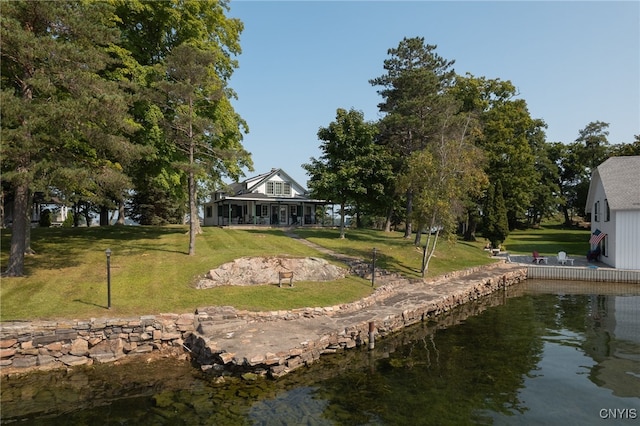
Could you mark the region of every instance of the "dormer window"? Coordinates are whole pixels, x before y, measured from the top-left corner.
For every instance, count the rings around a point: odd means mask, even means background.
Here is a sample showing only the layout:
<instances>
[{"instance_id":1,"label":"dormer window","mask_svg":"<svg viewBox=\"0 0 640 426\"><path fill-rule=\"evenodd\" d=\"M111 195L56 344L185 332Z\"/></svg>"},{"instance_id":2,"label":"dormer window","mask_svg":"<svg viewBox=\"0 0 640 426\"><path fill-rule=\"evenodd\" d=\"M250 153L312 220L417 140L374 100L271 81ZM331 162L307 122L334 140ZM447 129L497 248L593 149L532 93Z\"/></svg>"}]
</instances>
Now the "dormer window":
<instances>
[{"instance_id":1,"label":"dormer window","mask_svg":"<svg viewBox=\"0 0 640 426\"><path fill-rule=\"evenodd\" d=\"M291 185L289 182L273 181L268 181L266 184L266 191L267 195L283 196L283 195L287 196L291 196Z\"/></svg>"}]
</instances>

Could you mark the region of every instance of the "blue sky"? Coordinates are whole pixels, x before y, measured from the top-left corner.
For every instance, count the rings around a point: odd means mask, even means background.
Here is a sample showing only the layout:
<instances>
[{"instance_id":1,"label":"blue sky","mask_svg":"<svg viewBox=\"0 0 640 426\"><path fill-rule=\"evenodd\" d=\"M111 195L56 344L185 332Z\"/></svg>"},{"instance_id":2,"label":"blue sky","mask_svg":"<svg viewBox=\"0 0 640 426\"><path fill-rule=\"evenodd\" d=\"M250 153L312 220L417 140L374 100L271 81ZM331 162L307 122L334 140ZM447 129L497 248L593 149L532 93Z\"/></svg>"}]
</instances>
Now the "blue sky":
<instances>
[{"instance_id":1,"label":"blue sky","mask_svg":"<svg viewBox=\"0 0 640 426\"><path fill-rule=\"evenodd\" d=\"M321 154L316 132L334 120L337 108L362 110L366 120L375 121L381 118L377 106L381 99L369 80L384 74L383 61L388 58L387 49L396 47L403 37L424 37L426 43L438 45L436 52L447 60L453 60L456 73L511 81L519 90L519 97L527 102L531 116L547 122L547 141L571 143L590 121L609 122L609 143L631 142L640 131L640 2L545 2L424 1L402 2L358 1L231 1L229 16L240 18L246 26L241 37L242 54L237 58L240 64L229 84L237 93L236 110L248 123L250 131L242 142L253 158L256 174L268 171L273 167L282 168L305 187L309 178L300 165Z\"/></svg>"}]
</instances>

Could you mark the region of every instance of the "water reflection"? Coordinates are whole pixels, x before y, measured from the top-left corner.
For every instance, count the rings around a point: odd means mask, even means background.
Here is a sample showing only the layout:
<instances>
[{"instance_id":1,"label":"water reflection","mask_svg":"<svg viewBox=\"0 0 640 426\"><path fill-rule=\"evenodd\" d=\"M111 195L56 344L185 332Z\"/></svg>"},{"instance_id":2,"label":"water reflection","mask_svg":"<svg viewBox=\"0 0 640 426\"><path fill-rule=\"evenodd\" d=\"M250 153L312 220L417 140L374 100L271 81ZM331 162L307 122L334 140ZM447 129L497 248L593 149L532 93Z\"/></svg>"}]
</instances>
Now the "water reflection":
<instances>
[{"instance_id":1,"label":"water reflection","mask_svg":"<svg viewBox=\"0 0 640 426\"><path fill-rule=\"evenodd\" d=\"M254 424L258 425L287 424L331 425L336 424L396 425L417 424L546 424L550 423L591 424L603 418L601 410L617 409L629 416L612 420L625 422L640 418L640 286L602 285L532 281L463 307L435 322L416 325L399 334L378 341L375 351L353 350L323 358L319 363L275 381L212 378L186 364L173 360L123 366L105 365L5 379L2 383L2 423L41 424L185 424Z\"/></svg>"}]
</instances>

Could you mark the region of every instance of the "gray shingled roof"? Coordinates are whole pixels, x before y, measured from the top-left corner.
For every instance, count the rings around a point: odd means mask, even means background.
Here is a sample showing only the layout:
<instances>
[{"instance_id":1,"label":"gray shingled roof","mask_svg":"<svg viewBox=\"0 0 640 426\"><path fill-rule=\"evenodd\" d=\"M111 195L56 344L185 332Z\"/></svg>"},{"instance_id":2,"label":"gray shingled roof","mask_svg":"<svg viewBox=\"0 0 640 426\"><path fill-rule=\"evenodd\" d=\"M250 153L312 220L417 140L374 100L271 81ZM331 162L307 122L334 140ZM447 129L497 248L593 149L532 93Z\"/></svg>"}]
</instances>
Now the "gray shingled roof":
<instances>
[{"instance_id":1,"label":"gray shingled roof","mask_svg":"<svg viewBox=\"0 0 640 426\"><path fill-rule=\"evenodd\" d=\"M600 176L605 192L609 206L613 210L635 210L640 209L640 156L626 156L622 157L611 157L604 162L597 168L597 172Z\"/></svg>"}]
</instances>

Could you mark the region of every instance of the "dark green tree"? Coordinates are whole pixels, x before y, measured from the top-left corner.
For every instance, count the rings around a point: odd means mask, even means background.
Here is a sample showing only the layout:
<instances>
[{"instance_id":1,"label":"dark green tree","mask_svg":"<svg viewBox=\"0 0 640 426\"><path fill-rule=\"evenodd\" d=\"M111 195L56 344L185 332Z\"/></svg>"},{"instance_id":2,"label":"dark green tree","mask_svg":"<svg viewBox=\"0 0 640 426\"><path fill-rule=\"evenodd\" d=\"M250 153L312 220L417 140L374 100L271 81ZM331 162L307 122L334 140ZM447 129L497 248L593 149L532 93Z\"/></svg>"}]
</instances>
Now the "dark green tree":
<instances>
[{"instance_id":1,"label":"dark green tree","mask_svg":"<svg viewBox=\"0 0 640 426\"><path fill-rule=\"evenodd\" d=\"M455 223L462 211L463 202L468 194L473 194L485 185L486 177L483 170L482 153L473 144L468 136L474 126L473 115L459 112L460 104L453 98L449 98L450 102L448 113L441 116L439 137L434 139L427 147L412 154L408 162L407 172L399 178L399 187L411 189L414 195L413 219L418 225L415 245L421 245L422 230L427 230L427 237L423 249L422 275L425 276L428 270L429 263L435 252L440 234L452 237L456 228Z\"/></svg>"},{"instance_id":2,"label":"dark green tree","mask_svg":"<svg viewBox=\"0 0 640 426\"><path fill-rule=\"evenodd\" d=\"M215 52L187 44L182 44L175 47L162 66L165 78L156 85L166 96L164 107L164 115L168 127L167 136L184 156L184 160L175 164L187 174L189 205L189 255L195 255L195 237L200 231L197 197L197 189L198 181L206 180L208 176L219 176L222 172L237 178L240 173L240 166L251 167L249 155L240 144L245 123L233 110L227 96L226 87L226 80L217 74Z\"/></svg>"},{"instance_id":3,"label":"dark green tree","mask_svg":"<svg viewBox=\"0 0 640 426\"><path fill-rule=\"evenodd\" d=\"M530 138L545 124L540 120L534 120L530 117L525 100L517 99L498 103L481 116L482 130L482 135L478 140L479 145L484 151L488 161L486 171L490 181L500 181L504 190L503 195L507 208L509 229L515 229L519 220L523 219L532 203L535 189L540 180L539 172L535 169L535 159Z\"/></svg>"},{"instance_id":4,"label":"dark green tree","mask_svg":"<svg viewBox=\"0 0 640 426\"><path fill-rule=\"evenodd\" d=\"M575 141L581 149L578 153L580 157L581 161L585 168L585 172L588 176L603 162L609 157L609 143L607 138L609 133L608 131L609 123L599 121L587 123L587 126L579 131L579 136Z\"/></svg>"},{"instance_id":5,"label":"dark green tree","mask_svg":"<svg viewBox=\"0 0 640 426\"><path fill-rule=\"evenodd\" d=\"M219 119L229 120L229 125L218 135L220 144L224 138L229 149L241 138L239 128L247 129L246 123L234 113L228 100L236 96L227 84L238 63L235 58L241 51L239 40L243 25L240 20L225 16L229 9L227 0L173 0L167 1L111 0L116 6L119 27L123 33L122 44L127 67L120 70L122 75L131 81L139 97L131 113L143 127L135 136L135 143L149 148L151 152L131 171L136 189L129 207L136 220L146 224L175 223L182 221L188 209L187 168L174 166L185 162L184 151L177 148L173 143L172 135L166 135L164 98L156 99L147 92L154 79L156 65L163 64L172 50L183 43L211 53L215 58L211 68L222 84L223 92L220 103L216 104L215 111ZM211 183L220 179L220 173L201 174L198 184ZM235 165L223 159L224 167L229 167L230 177L239 172L238 167L251 159L245 158Z\"/></svg>"},{"instance_id":6,"label":"dark green tree","mask_svg":"<svg viewBox=\"0 0 640 426\"><path fill-rule=\"evenodd\" d=\"M485 115L494 108L507 102L514 96L515 88L511 82L497 79L488 79L484 77L475 77L468 73L464 76L458 76L450 92L461 104L460 110L474 119L475 125L469 129L468 134L469 143L479 146L484 146L483 141L484 134L482 125ZM483 202L483 197L486 192L487 179L476 181L475 186L465 193L462 202L463 211L459 219L462 226L463 236L466 241L474 241L477 228L480 224ZM490 173L486 159L489 155L483 153L475 159L485 170L485 174Z\"/></svg>"},{"instance_id":7,"label":"dark green tree","mask_svg":"<svg viewBox=\"0 0 640 426\"><path fill-rule=\"evenodd\" d=\"M560 203L564 216L565 226L571 226L574 213L580 216L584 216L584 209L592 171L608 157L611 151L607 140L608 130L608 123L598 122L590 122L585 128L579 131L579 136L572 144L555 143L550 146L549 157L555 162L559 172L559 180L558 184L561 196Z\"/></svg>"},{"instance_id":8,"label":"dark green tree","mask_svg":"<svg viewBox=\"0 0 640 426\"><path fill-rule=\"evenodd\" d=\"M127 182L121 164L132 160L137 151L126 138L135 128L127 116L127 97L119 84L106 74L116 59L110 52L119 39L119 32L113 25L113 9L106 2L2 2L1 33L2 80L1 147L3 181L9 184L14 207L10 255L5 275L19 276L24 274L24 254L28 247L30 198L35 191L47 191L51 186L64 190L76 184L85 189L95 184L120 192L127 189L117 183ZM86 186L76 179L70 182L66 176L88 176Z\"/></svg>"},{"instance_id":9,"label":"dark green tree","mask_svg":"<svg viewBox=\"0 0 640 426\"><path fill-rule=\"evenodd\" d=\"M336 114L336 120L318 131L318 139L322 141L320 148L323 153L319 159L311 158L309 163L302 166L310 176L309 187L314 196L330 200L340 205L340 238L345 238L345 213L348 205L356 205L373 192L375 197L383 193L384 189L379 187L375 168L379 161L379 146L374 143L377 128L375 124L365 121L363 113L354 109L348 110L338 108Z\"/></svg>"},{"instance_id":10,"label":"dark green tree","mask_svg":"<svg viewBox=\"0 0 640 426\"><path fill-rule=\"evenodd\" d=\"M640 135L635 135L634 138L635 138L634 142L628 143L623 143L611 146L611 156L631 156L640 155Z\"/></svg>"},{"instance_id":11,"label":"dark green tree","mask_svg":"<svg viewBox=\"0 0 640 426\"><path fill-rule=\"evenodd\" d=\"M507 211L502 193L502 185L500 181L496 181L495 183L489 186L484 212L484 235L490 242L493 248L497 248L505 240L509 233L509 229L507 215Z\"/></svg>"},{"instance_id":12,"label":"dark green tree","mask_svg":"<svg viewBox=\"0 0 640 426\"><path fill-rule=\"evenodd\" d=\"M412 153L424 149L436 136L440 129L439 124L441 116L448 106L441 96L453 83L456 74L452 68L454 62L446 60L434 52L438 46L425 44L424 38L417 37L413 38L404 38L397 47L388 50L389 58L384 61L385 74L369 81L374 86L379 86L378 94L384 99L378 106L385 115L381 121L381 140L388 146L391 153L399 160L395 162L399 168L395 172L400 175L406 169L405 162ZM405 238L409 238L412 233L413 192L409 188L405 195L406 199Z\"/></svg>"},{"instance_id":13,"label":"dark green tree","mask_svg":"<svg viewBox=\"0 0 640 426\"><path fill-rule=\"evenodd\" d=\"M534 189L532 201L528 216L530 225L540 224L541 220L546 217L550 217L557 212L560 199L559 176L559 172L558 168L552 159L550 153L552 145L544 141L544 135L540 133L539 137L531 137L534 144L532 147L535 160L535 167L540 177L539 185Z\"/></svg>"}]
</instances>

